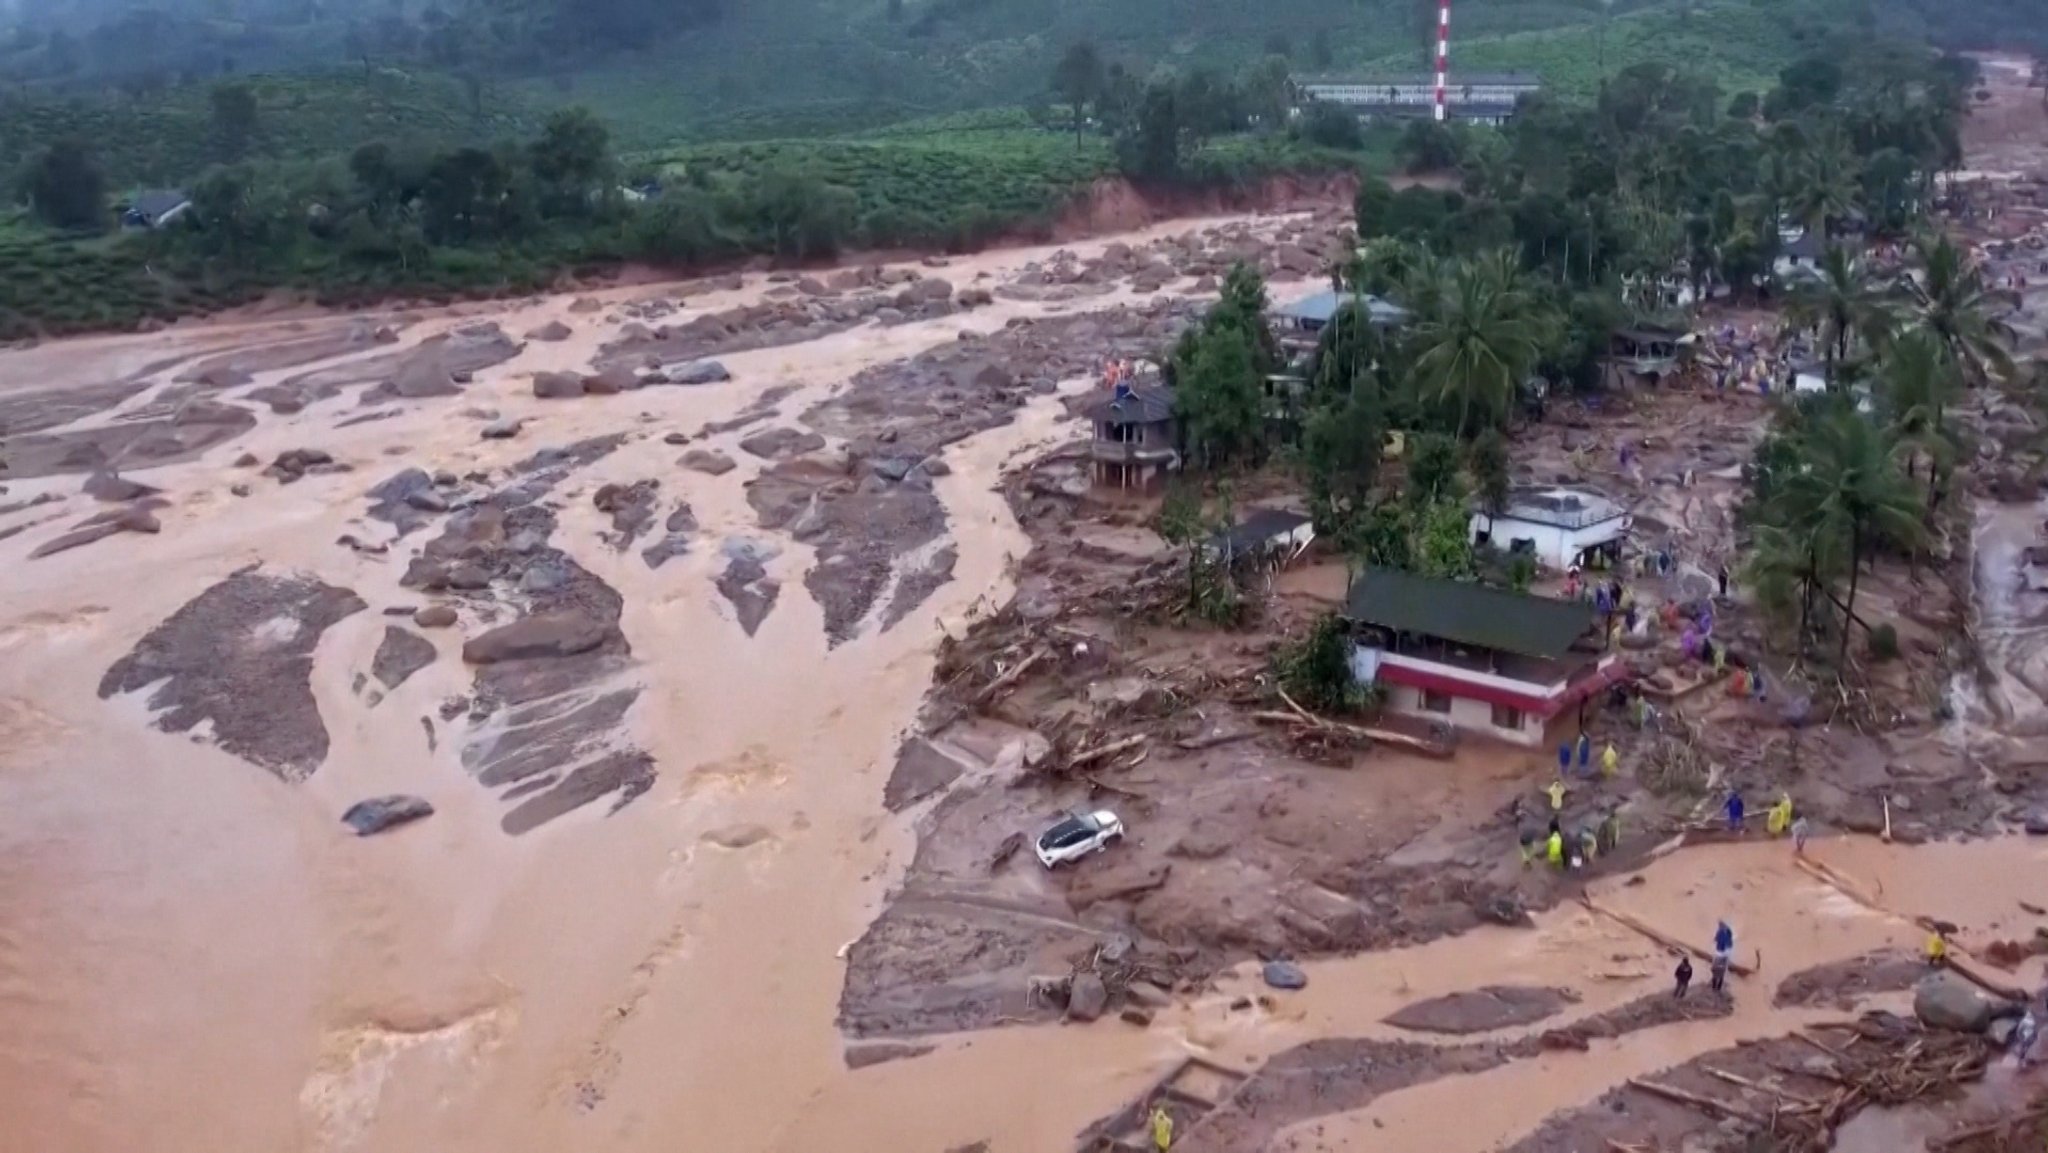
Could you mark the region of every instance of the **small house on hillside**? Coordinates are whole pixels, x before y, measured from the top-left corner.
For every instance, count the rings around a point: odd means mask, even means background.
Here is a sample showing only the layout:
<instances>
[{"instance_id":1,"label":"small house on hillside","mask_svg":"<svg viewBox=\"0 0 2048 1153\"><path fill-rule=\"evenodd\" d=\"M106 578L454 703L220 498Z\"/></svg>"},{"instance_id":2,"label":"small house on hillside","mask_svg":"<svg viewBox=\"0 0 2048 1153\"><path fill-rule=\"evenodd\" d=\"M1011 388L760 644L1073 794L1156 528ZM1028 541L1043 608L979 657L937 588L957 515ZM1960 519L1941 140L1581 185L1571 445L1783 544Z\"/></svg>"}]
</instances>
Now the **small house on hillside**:
<instances>
[{"instance_id":1,"label":"small house on hillside","mask_svg":"<svg viewBox=\"0 0 2048 1153\"><path fill-rule=\"evenodd\" d=\"M1161 386L1118 383L1103 397L1085 408L1082 415L1092 423L1094 435L1090 450L1093 461L1093 476L1096 486L1121 490L1154 491L1163 483L1168 473L1179 469L1181 461L1179 432L1172 391Z\"/></svg>"},{"instance_id":2,"label":"small house on hillside","mask_svg":"<svg viewBox=\"0 0 2048 1153\"><path fill-rule=\"evenodd\" d=\"M1774 262L1773 271L1780 281L1806 276L1818 276L1825 253L1825 241L1811 230L1801 230L1797 237L1783 242L1779 253Z\"/></svg>"},{"instance_id":3,"label":"small house on hillside","mask_svg":"<svg viewBox=\"0 0 2048 1153\"><path fill-rule=\"evenodd\" d=\"M1430 578L1396 570L1367 569L1352 582L1344 614L1353 631L1352 670L1361 683L1378 685L1388 711L1449 725L1461 732L1537 749L1568 739L1582 727L1584 702L1629 677L1628 665L1601 645L1597 616L1590 604L1544 598L1470 583Z\"/></svg>"},{"instance_id":4,"label":"small house on hillside","mask_svg":"<svg viewBox=\"0 0 2048 1153\"><path fill-rule=\"evenodd\" d=\"M143 191L122 213L122 227L133 229L155 229L164 227L190 210L191 202L183 192L172 190Z\"/></svg>"},{"instance_id":5,"label":"small house on hillside","mask_svg":"<svg viewBox=\"0 0 2048 1153\"><path fill-rule=\"evenodd\" d=\"M1602 367L1604 387L1623 388L1642 385L1654 386L1675 375L1679 367L1680 350L1689 334L1676 329L1648 326L1616 332L1611 341L1609 354Z\"/></svg>"},{"instance_id":6,"label":"small house on hillside","mask_svg":"<svg viewBox=\"0 0 2048 1153\"><path fill-rule=\"evenodd\" d=\"M1621 549L1632 528L1632 518L1617 502L1594 492L1563 487L1521 487L1513 490L1498 516L1475 510L1470 523L1471 541L1476 545L1490 545L1508 552L1529 552L1539 564L1555 569L1608 567L1619 562Z\"/></svg>"}]
</instances>

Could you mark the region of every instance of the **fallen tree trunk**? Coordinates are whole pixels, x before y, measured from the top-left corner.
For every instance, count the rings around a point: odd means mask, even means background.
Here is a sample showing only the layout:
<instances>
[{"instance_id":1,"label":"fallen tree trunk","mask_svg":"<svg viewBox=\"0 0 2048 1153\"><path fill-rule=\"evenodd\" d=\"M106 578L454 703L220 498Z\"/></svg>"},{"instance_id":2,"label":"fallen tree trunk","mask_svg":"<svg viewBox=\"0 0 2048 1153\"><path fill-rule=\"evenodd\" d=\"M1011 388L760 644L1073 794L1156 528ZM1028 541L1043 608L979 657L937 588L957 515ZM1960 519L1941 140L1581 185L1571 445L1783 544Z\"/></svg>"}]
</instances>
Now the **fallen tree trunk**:
<instances>
[{"instance_id":1,"label":"fallen tree trunk","mask_svg":"<svg viewBox=\"0 0 2048 1153\"><path fill-rule=\"evenodd\" d=\"M1701 959L1711 961L1714 955L1711 951L1683 942L1648 925L1633 916L1600 906L1589 898L1582 896L1579 901L1591 911L1616 921L1670 950L1686 953ZM1754 967L1731 961L1729 967L1732 972L1740 976L1753 976L1760 965L1760 953L1758 953L1758 966Z\"/></svg>"},{"instance_id":2,"label":"fallen tree trunk","mask_svg":"<svg viewBox=\"0 0 2048 1153\"><path fill-rule=\"evenodd\" d=\"M2018 1114L1989 1123L1957 1131L1935 1140L1927 1146L1931 1153L1937 1153L1954 1148L1976 1139L1999 1133L2011 1127L2048 1117L2048 1101L2032 1106Z\"/></svg>"}]
</instances>

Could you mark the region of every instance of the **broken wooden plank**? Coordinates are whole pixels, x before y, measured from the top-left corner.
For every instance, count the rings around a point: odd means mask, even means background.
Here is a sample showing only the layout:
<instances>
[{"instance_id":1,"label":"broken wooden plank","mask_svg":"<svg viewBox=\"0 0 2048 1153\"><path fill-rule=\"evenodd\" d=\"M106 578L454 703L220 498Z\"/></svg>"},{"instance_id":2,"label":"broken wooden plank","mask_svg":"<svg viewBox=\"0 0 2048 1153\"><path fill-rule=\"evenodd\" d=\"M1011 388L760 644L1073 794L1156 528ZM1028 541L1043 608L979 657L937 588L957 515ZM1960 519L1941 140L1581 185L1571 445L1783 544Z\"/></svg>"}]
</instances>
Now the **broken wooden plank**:
<instances>
[{"instance_id":1,"label":"broken wooden plank","mask_svg":"<svg viewBox=\"0 0 2048 1153\"><path fill-rule=\"evenodd\" d=\"M1248 739L1257 735L1257 730L1247 729L1246 730L1222 732L1201 737L1175 741L1175 747L1185 751L1199 751Z\"/></svg>"},{"instance_id":2,"label":"broken wooden plank","mask_svg":"<svg viewBox=\"0 0 2048 1153\"><path fill-rule=\"evenodd\" d=\"M1091 763L1137 747L1149 740L1147 735L1141 733L1077 753L1067 761L1067 768L1077 769Z\"/></svg>"},{"instance_id":3,"label":"broken wooden plank","mask_svg":"<svg viewBox=\"0 0 2048 1153\"><path fill-rule=\"evenodd\" d=\"M1815 1100L1779 1087L1769 1086L1727 1071L1702 1066L1702 1071L1708 1075L1725 1082L1764 1093L1772 1094L1803 1106L1818 1107L1821 1103Z\"/></svg>"},{"instance_id":4,"label":"broken wooden plank","mask_svg":"<svg viewBox=\"0 0 2048 1153\"><path fill-rule=\"evenodd\" d=\"M976 699L984 702L992 700L1004 689L1013 684L1047 655L1047 650L1040 649L1035 651L1009 670L992 681L978 693Z\"/></svg>"}]
</instances>

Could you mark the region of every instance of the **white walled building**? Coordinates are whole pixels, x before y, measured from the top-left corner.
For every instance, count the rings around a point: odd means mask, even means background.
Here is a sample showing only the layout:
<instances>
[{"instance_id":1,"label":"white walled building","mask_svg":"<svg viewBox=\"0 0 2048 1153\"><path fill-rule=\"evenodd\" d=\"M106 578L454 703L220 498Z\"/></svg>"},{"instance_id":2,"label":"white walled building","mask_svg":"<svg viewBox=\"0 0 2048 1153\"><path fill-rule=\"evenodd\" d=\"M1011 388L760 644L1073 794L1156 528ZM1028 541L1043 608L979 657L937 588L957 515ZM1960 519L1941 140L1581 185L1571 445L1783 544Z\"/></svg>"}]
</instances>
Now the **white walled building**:
<instances>
[{"instance_id":1,"label":"white walled building","mask_svg":"<svg viewBox=\"0 0 2048 1153\"><path fill-rule=\"evenodd\" d=\"M1576 564L1583 568L1591 567L1596 553L1608 563L1618 561L1620 547L1632 528L1632 518L1616 501L1588 491L1561 487L1516 488L1498 517L1475 511L1470 522L1471 541L1476 545L1490 545L1504 551L1529 551L1541 566L1562 570Z\"/></svg>"},{"instance_id":2,"label":"white walled building","mask_svg":"<svg viewBox=\"0 0 2048 1153\"><path fill-rule=\"evenodd\" d=\"M1387 711L1447 725L1461 732L1529 748L1544 748L1572 737L1581 729L1585 702L1631 675L1619 655L1597 648L1598 622L1592 606L1582 602L1553 600L1470 583L1433 579L1393 570L1367 569L1353 581L1344 614L1353 627L1352 670L1361 682L1378 686Z\"/></svg>"},{"instance_id":3,"label":"white walled building","mask_svg":"<svg viewBox=\"0 0 2048 1153\"><path fill-rule=\"evenodd\" d=\"M1336 105L1351 110L1363 118L1420 118L1432 116L1435 103L1435 79L1432 73L1406 75L1310 78L1296 83L1303 100ZM1447 116L1462 121L1502 124L1513 116L1519 98L1541 91L1540 77L1526 73L1462 74L1450 73L1445 94Z\"/></svg>"}]
</instances>

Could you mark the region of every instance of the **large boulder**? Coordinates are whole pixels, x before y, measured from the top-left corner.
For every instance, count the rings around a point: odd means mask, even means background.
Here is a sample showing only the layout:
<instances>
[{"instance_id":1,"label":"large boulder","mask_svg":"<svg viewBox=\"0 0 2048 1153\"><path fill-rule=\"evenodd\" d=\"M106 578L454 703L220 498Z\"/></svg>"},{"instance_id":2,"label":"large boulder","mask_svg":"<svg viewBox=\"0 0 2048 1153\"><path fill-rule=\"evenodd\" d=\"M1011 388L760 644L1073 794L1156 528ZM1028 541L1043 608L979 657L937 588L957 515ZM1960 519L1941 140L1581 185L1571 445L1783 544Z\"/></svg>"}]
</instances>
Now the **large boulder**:
<instances>
[{"instance_id":1,"label":"large boulder","mask_svg":"<svg viewBox=\"0 0 2048 1153\"><path fill-rule=\"evenodd\" d=\"M735 469L735 464L729 456L717 450L705 448L695 448L683 454L679 461L682 467L713 476L721 475Z\"/></svg>"},{"instance_id":2,"label":"large boulder","mask_svg":"<svg viewBox=\"0 0 2048 1153\"><path fill-rule=\"evenodd\" d=\"M664 372L667 383L675 385L699 385L725 382L731 380L731 374L721 362L714 360L700 360L682 365L669 367Z\"/></svg>"},{"instance_id":3,"label":"large boulder","mask_svg":"<svg viewBox=\"0 0 2048 1153\"><path fill-rule=\"evenodd\" d=\"M616 365L583 378L582 383L585 392L592 395L610 395L639 389L642 383L634 372L625 366Z\"/></svg>"},{"instance_id":4,"label":"large boulder","mask_svg":"<svg viewBox=\"0 0 2048 1153\"><path fill-rule=\"evenodd\" d=\"M101 502L126 502L157 494L161 490L121 477L117 472L101 471L92 474L85 483L82 492Z\"/></svg>"},{"instance_id":5,"label":"large boulder","mask_svg":"<svg viewBox=\"0 0 2048 1153\"><path fill-rule=\"evenodd\" d=\"M1067 1018L1082 1022L1091 1022L1098 1019L1106 1009L1108 1001L1107 987L1101 977L1091 971L1079 974L1073 978L1070 988L1067 1007Z\"/></svg>"},{"instance_id":6,"label":"large boulder","mask_svg":"<svg viewBox=\"0 0 2048 1153\"><path fill-rule=\"evenodd\" d=\"M573 330L563 322L556 320L529 331L526 335L529 340L545 342L559 342L567 340L572 334Z\"/></svg>"},{"instance_id":7,"label":"large boulder","mask_svg":"<svg viewBox=\"0 0 2048 1153\"><path fill-rule=\"evenodd\" d=\"M1266 962L1262 971L1264 982L1274 988L1284 990L1297 990L1305 988L1308 979L1304 971L1297 965L1291 962L1280 960Z\"/></svg>"},{"instance_id":8,"label":"large boulder","mask_svg":"<svg viewBox=\"0 0 2048 1153\"><path fill-rule=\"evenodd\" d=\"M347 810L341 819L360 836L369 836L430 816L434 811L430 803L419 797L407 795L387 795L358 802Z\"/></svg>"},{"instance_id":9,"label":"large boulder","mask_svg":"<svg viewBox=\"0 0 2048 1153\"><path fill-rule=\"evenodd\" d=\"M1982 1033L1996 1016L1997 1006L1960 978L1946 972L1938 972L1920 981L1915 989L1914 1011L1917 1018L1928 1027L1971 1033Z\"/></svg>"},{"instance_id":10,"label":"large boulder","mask_svg":"<svg viewBox=\"0 0 2048 1153\"><path fill-rule=\"evenodd\" d=\"M466 642L463 648L463 658L467 663L483 665L516 660L561 658L595 650L617 635L617 629L578 612L563 611L535 614L491 630Z\"/></svg>"},{"instance_id":11,"label":"large boulder","mask_svg":"<svg viewBox=\"0 0 2048 1153\"><path fill-rule=\"evenodd\" d=\"M577 398L586 394L583 378L576 374L565 372L543 372L535 375L533 382L534 396L544 399L562 399Z\"/></svg>"}]
</instances>

